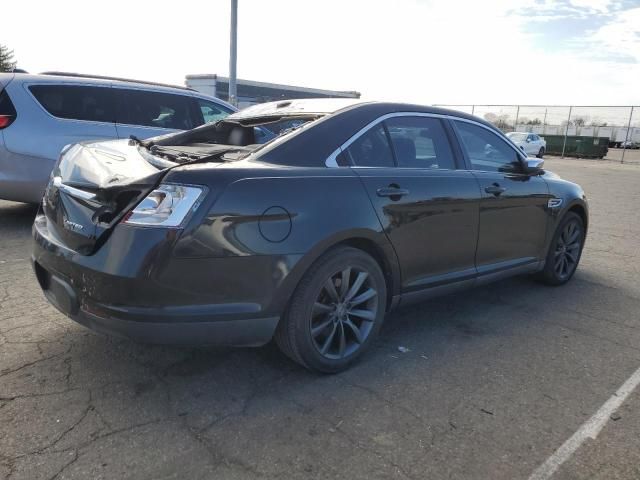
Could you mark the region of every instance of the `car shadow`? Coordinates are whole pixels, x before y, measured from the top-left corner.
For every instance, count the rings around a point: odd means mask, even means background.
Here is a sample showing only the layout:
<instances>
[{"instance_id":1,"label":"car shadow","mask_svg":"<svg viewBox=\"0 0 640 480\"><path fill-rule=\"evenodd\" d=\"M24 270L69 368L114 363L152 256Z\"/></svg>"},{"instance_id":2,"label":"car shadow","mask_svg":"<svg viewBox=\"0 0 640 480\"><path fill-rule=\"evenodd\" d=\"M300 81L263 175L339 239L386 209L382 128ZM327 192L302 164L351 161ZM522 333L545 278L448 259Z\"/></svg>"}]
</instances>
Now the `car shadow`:
<instances>
[{"instance_id":1,"label":"car shadow","mask_svg":"<svg viewBox=\"0 0 640 480\"><path fill-rule=\"evenodd\" d=\"M0 228L4 231L8 230L9 231L22 230L26 228L31 228L38 209L38 205L4 201L0 199Z\"/></svg>"},{"instance_id":2,"label":"car shadow","mask_svg":"<svg viewBox=\"0 0 640 480\"><path fill-rule=\"evenodd\" d=\"M288 360L273 343L254 349L168 347L139 344L98 335L77 327L69 334L75 336L73 340L70 381L74 388L89 388L93 391L97 409L107 413L118 405L133 405L131 415L143 410L142 418L158 420L178 420L203 435L214 435L221 423L230 422L237 428L244 423L251 429L268 418L288 418L294 415L328 414L331 407L346 411L397 401L397 388L406 388L407 398L416 401L414 389L420 391L427 387L459 391L461 395L482 387L486 379L460 370L462 361L473 371L495 361L493 350L513 343L519 349L530 349L532 339L549 336L547 343L564 339L557 334L579 321L572 313L580 300L584 309L593 308L599 301L594 292L601 288L594 279L579 274L574 281L561 289L542 286L525 277L511 279L458 294L431 300L416 306L399 310L388 316L380 336L364 359L345 372L334 375L323 375L310 372ZM431 408L438 410L445 408L434 404ZM457 383L450 379L460 377Z\"/></svg>"}]
</instances>

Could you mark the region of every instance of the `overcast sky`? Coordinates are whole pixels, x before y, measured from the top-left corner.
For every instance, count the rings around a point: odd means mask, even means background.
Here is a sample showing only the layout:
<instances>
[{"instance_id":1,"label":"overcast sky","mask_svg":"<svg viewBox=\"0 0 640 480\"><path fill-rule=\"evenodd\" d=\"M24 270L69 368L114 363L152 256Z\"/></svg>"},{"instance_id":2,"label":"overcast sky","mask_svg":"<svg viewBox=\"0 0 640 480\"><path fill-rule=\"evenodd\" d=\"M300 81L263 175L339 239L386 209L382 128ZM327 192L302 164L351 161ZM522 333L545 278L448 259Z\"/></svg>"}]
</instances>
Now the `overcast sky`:
<instances>
[{"instance_id":1,"label":"overcast sky","mask_svg":"<svg viewBox=\"0 0 640 480\"><path fill-rule=\"evenodd\" d=\"M363 98L429 103L501 103L619 105L640 104L640 1L576 0L564 1L508 0L431 1L425 0L362 1L346 0L239 0L238 77L248 79L321 88L361 91ZM228 76L229 28L229 0L133 1L114 0L102 1L3 1L0 42L14 49L19 66L31 72L58 70L119 76L182 84L186 74L215 73Z\"/></svg>"}]
</instances>

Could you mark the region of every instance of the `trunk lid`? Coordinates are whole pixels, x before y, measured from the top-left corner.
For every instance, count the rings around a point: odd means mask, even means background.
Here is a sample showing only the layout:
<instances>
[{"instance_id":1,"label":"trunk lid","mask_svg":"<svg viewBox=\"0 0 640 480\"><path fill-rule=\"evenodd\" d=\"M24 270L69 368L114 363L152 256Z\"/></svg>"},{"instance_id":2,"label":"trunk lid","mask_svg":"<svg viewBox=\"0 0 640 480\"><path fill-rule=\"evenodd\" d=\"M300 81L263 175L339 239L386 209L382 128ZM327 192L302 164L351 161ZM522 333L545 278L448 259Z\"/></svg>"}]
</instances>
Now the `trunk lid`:
<instances>
[{"instance_id":1,"label":"trunk lid","mask_svg":"<svg viewBox=\"0 0 640 480\"><path fill-rule=\"evenodd\" d=\"M47 218L49 231L57 240L68 248L85 255L93 253L107 237L109 232L133 206L145 197L159 182L166 171L150 164L141 154L136 144L127 140L75 144L65 148L53 171L42 202L44 213Z\"/></svg>"}]
</instances>

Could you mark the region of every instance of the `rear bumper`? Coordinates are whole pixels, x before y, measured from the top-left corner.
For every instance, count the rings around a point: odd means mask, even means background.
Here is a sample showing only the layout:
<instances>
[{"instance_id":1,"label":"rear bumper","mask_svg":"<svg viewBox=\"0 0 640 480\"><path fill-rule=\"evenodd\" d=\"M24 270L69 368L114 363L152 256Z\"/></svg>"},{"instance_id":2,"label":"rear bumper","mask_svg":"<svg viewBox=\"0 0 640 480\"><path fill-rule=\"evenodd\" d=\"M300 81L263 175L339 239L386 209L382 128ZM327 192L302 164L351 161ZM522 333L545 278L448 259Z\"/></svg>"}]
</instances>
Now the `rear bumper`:
<instances>
[{"instance_id":1,"label":"rear bumper","mask_svg":"<svg viewBox=\"0 0 640 480\"><path fill-rule=\"evenodd\" d=\"M135 268L133 260L120 262L127 267L112 269L117 262L113 257L106 264L100 256L82 256L57 243L48 233L45 220L41 218L34 223L33 234L35 242L32 264L39 283L49 302L74 321L96 331L127 338L146 343L194 345L257 346L265 344L272 338L280 317L280 309L272 303L269 293L274 287L267 279L273 274L265 269L265 275L251 275L251 257L236 258L239 262L236 269L226 270L229 259L222 259L218 269L214 269L201 258L197 263L206 272L213 272L206 287L214 293L209 296L181 284L187 284L200 274L192 269L197 264L190 263L191 279L177 275L165 280L160 273L149 273L149 262L158 263L160 259L149 258L142 249L135 251L136 257L143 257L142 268ZM256 283L253 289L245 288L247 284L235 281L239 271ZM185 272L174 264L181 259L172 259L169 254L169 264L163 270ZM256 258L255 270L264 270L265 258ZM149 252L164 251L156 244L152 243ZM111 251L111 255L124 254L120 251ZM150 297L155 290L155 299ZM263 292L260 298L256 292Z\"/></svg>"},{"instance_id":2,"label":"rear bumper","mask_svg":"<svg viewBox=\"0 0 640 480\"><path fill-rule=\"evenodd\" d=\"M40 264L34 261L34 269L47 299L61 312L79 324L98 332L126 338L145 343L183 345L258 346L267 343L272 337L280 317L225 320L219 318L215 321L193 321L193 312L178 312L155 308L133 311L125 307L111 308L107 307L93 308L85 302L81 302L76 290L65 280L54 274L48 274ZM213 309L207 313L207 308L199 310L199 316L220 317L220 312ZM124 317L135 317L135 321Z\"/></svg>"}]
</instances>

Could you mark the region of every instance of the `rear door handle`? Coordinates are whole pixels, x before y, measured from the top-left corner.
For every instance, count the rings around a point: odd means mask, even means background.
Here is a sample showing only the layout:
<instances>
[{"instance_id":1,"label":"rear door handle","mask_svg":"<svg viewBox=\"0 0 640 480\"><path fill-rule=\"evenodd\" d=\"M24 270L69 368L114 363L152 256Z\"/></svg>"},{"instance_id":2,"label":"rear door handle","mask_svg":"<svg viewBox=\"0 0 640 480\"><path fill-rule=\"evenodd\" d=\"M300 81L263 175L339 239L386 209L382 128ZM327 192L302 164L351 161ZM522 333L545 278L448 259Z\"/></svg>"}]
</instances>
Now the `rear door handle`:
<instances>
[{"instance_id":1,"label":"rear door handle","mask_svg":"<svg viewBox=\"0 0 640 480\"><path fill-rule=\"evenodd\" d=\"M498 196L499 195L506 191L507 189L503 187L500 187L497 183L492 185L485 188L485 192L491 194Z\"/></svg>"},{"instance_id":2,"label":"rear door handle","mask_svg":"<svg viewBox=\"0 0 640 480\"><path fill-rule=\"evenodd\" d=\"M384 187L383 188L379 188L376 192L379 197L400 197L404 196L409 195L409 190L396 187Z\"/></svg>"}]
</instances>

